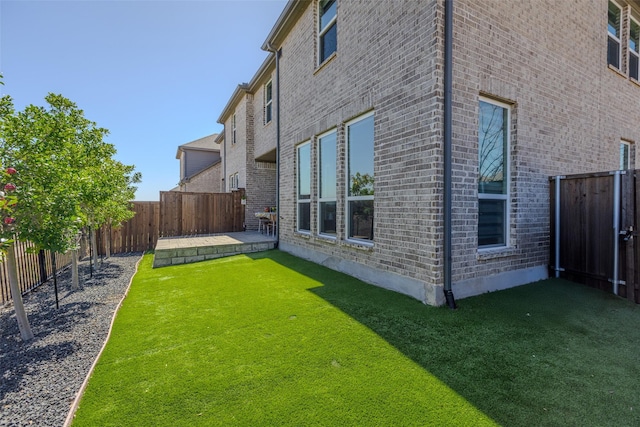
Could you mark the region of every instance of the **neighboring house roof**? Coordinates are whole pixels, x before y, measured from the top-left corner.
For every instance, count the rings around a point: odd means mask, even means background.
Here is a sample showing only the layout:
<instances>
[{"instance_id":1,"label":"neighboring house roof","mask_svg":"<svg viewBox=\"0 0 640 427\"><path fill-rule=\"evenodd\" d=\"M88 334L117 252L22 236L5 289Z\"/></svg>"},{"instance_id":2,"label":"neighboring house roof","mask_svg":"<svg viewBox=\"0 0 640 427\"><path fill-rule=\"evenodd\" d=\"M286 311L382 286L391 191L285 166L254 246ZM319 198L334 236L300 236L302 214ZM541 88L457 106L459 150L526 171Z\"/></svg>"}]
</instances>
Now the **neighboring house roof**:
<instances>
[{"instance_id":1,"label":"neighboring house roof","mask_svg":"<svg viewBox=\"0 0 640 427\"><path fill-rule=\"evenodd\" d=\"M208 166L189 176L182 180L181 183L186 183L190 182L195 179L201 174L221 163L222 161L223 160L219 159L218 160Z\"/></svg>"},{"instance_id":2,"label":"neighboring house roof","mask_svg":"<svg viewBox=\"0 0 640 427\"><path fill-rule=\"evenodd\" d=\"M180 155L182 151L187 150L200 151L220 151L220 144L216 142L219 135L217 134L214 134L201 138L179 146L178 147L176 155L176 159L180 159Z\"/></svg>"},{"instance_id":3,"label":"neighboring house roof","mask_svg":"<svg viewBox=\"0 0 640 427\"><path fill-rule=\"evenodd\" d=\"M220 152L221 146L217 141L220 134L213 134L178 146L176 157L180 162L180 185L186 182L190 182L195 176L215 165L220 162Z\"/></svg>"}]
</instances>

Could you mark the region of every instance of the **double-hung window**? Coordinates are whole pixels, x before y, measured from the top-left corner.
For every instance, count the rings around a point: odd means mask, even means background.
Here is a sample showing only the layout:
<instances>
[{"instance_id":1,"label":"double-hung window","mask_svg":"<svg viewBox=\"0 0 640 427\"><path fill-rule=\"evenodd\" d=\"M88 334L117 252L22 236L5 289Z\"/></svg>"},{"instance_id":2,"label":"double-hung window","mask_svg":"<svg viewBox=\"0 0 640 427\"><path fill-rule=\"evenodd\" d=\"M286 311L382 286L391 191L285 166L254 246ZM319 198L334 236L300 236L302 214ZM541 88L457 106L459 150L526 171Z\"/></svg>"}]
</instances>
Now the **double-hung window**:
<instances>
[{"instance_id":1,"label":"double-hung window","mask_svg":"<svg viewBox=\"0 0 640 427\"><path fill-rule=\"evenodd\" d=\"M236 171L236 173L230 175L229 178L229 190L237 190L239 187L239 175Z\"/></svg>"},{"instance_id":2,"label":"double-hung window","mask_svg":"<svg viewBox=\"0 0 640 427\"><path fill-rule=\"evenodd\" d=\"M347 235L349 239L373 241L374 235L374 113L369 113L346 124L347 171L346 210Z\"/></svg>"},{"instance_id":3,"label":"double-hung window","mask_svg":"<svg viewBox=\"0 0 640 427\"><path fill-rule=\"evenodd\" d=\"M319 136L317 144L318 152L318 164L317 168L318 172L318 231L320 235L336 236L336 153L337 147L336 132L335 130Z\"/></svg>"},{"instance_id":4,"label":"double-hung window","mask_svg":"<svg viewBox=\"0 0 640 427\"><path fill-rule=\"evenodd\" d=\"M608 64L618 69L621 69L620 57L621 59L621 38L622 8L612 1L608 1L608 29L607 60Z\"/></svg>"},{"instance_id":5,"label":"double-hung window","mask_svg":"<svg viewBox=\"0 0 640 427\"><path fill-rule=\"evenodd\" d=\"M640 81L639 74L640 45L640 23L631 17L630 21L629 42L629 77L635 79L636 81Z\"/></svg>"},{"instance_id":6,"label":"double-hung window","mask_svg":"<svg viewBox=\"0 0 640 427\"><path fill-rule=\"evenodd\" d=\"M297 146L297 198L297 231L310 232L311 216L310 204L311 196L311 144L307 142Z\"/></svg>"},{"instance_id":7,"label":"double-hung window","mask_svg":"<svg viewBox=\"0 0 640 427\"><path fill-rule=\"evenodd\" d=\"M265 98L264 124L266 125L272 121L272 81L269 81L265 86L264 90Z\"/></svg>"},{"instance_id":8,"label":"double-hung window","mask_svg":"<svg viewBox=\"0 0 640 427\"><path fill-rule=\"evenodd\" d=\"M318 58L320 64L329 58L337 49L337 0L320 0L318 4L318 39L319 53Z\"/></svg>"},{"instance_id":9,"label":"double-hung window","mask_svg":"<svg viewBox=\"0 0 640 427\"><path fill-rule=\"evenodd\" d=\"M479 154L478 200L478 248L500 247L507 246L509 238L509 173L510 106L485 98L481 98L479 104L478 150Z\"/></svg>"}]
</instances>

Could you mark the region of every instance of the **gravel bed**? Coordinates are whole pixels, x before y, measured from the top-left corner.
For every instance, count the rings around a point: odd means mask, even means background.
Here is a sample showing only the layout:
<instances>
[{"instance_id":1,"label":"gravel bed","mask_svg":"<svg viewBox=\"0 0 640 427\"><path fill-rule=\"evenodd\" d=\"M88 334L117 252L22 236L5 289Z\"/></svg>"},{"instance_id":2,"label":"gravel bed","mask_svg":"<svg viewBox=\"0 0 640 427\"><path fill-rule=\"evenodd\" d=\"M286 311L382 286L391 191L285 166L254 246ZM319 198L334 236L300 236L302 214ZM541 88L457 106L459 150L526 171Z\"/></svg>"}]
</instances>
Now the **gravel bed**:
<instances>
[{"instance_id":1,"label":"gravel bed","mask_svg":"<svg viewBox=\"0 0 640 427\"><path fill-rule=\"evenodd\" d=\"M78 391L106 338L113 315L127 288L142 254L116 255L104 260L101 268L90 277L89 262L85 260L79 263L80 290L71 291L71 272L69 268L58 277L59 310L55 306L54 280L49 281L24 297L24 303L35 338L27 343L21 340L13 305L0 306L0 427L37 426L62 426Z\"/></svg>"}]
</instances>

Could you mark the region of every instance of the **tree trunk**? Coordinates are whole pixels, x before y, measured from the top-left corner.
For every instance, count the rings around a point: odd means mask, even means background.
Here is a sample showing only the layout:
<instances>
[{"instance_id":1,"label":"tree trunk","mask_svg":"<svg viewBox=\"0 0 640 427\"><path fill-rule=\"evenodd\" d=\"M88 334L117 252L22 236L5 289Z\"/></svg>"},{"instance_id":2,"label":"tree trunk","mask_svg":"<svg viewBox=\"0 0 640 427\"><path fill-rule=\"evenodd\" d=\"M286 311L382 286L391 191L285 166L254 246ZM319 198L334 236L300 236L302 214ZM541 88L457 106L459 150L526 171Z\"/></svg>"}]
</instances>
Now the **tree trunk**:
<instances>
[{"instance_id":1,"label":"tree trunk","mask_svg":"<svg viewBox=\"0 0 640 427\"><path fill-rule=\"evenodd\" d=\"M91 228L91 238L92 252L94 270L96 271L98 270L98 266L97 262L98 260L97 241L97 237L95 227Z\"/></svg>"},{"instance_id":2,"label":"tree trunk","mask_svg":"<svg viewBox=\"0 0 640 427\"><path fill-rule=\"evenodd\" d=\"M106 225L104 227L104 237L103 239L105 247L105 257L108 258L110 257L110 246L109 231Z\"/></svg>"},{"instance_id":3,"label":"tree trunk","mask_svg":"<svg viewBox=\"0 0 640 427\"><path fill-rule=\"evenodd\" d=\"M28 341L34 338L23 303L22 296L19 287L17 269L17 265L14 245L13 243L8 247L6 258L7 269L11 293L21 336L24 341Z\"/></svg>"},{"instance_id":4,"label":"tree trunk","mask_svg":"<svg viewBox=\"0 0 640 427\"><path fill-rule=\"evenodd\" d=\"M78 249L74 249L71 251L72 259L72 290L78 290L79 288L79 283L78 260Z\"/></svg>"}]
</instances>

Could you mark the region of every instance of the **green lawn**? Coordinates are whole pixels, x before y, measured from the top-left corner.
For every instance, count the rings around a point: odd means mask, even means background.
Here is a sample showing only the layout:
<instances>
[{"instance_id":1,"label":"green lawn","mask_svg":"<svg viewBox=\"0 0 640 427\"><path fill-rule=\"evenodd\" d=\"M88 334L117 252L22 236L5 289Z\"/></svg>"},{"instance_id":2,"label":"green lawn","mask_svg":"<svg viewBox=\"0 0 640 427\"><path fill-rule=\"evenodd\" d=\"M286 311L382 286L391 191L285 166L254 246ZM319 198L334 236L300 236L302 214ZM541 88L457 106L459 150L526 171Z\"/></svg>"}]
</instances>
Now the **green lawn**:
<instances>
[{"instance_id":1,"label":"green lawn","mask_svg":"<svg viewBox=\"0 0 640 427\"><path fill-rule=\"evenodd\" d=\"M365 284L358 280L277 251L152 270L150 254L145 257L115 323L113 333L82 400L73 426L449 426L465 425L546 426L640 426L640 307L597 290L555 279L459 301L459 310L428 307L408 297Z\"/></svg>"}]
</instances>

